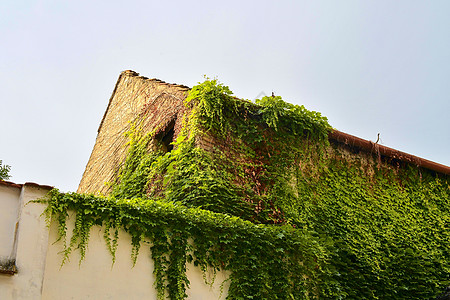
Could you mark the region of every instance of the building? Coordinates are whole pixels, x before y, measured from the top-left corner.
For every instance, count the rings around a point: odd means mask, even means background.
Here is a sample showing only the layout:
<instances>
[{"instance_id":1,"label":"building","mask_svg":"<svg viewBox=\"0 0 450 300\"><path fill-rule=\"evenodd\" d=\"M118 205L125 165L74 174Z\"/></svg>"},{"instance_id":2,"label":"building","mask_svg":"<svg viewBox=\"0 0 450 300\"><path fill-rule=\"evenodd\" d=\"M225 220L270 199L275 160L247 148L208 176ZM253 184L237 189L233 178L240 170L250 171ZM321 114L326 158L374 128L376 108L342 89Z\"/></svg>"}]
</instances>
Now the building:
<instances>
[{"instance_id":1,"label":"building","mask_svg":"<svg viewBox=\"0 0 450 300\"><path fill-rule=\"evenodd\" d=\"M128 137L124 134L129 131L132 123L143 122L143 132L150 132L156 130L155 137L159 134L161 139L166 138L168 143L175 141L181 129L183 117L186 113L186 108L183 103L190 89L184 85L170 84L157 79L151 79L144 77L133 71L129 70L121 73L116 84L104 115L101 120L95 145L78 188L78 193L97 193L108 194L111 187L104 183L112 183L126 157ZM375 154L391 162L401 162L446 175L450 175L450 168L446 166L369 141L333 129L329 135L330 142L353 153L372 156ZM214 140L210 137L205 137L200 143L204 148L213 145L219 145L220 141Z\"/></svg>"},{"instance_id":2,"label":"building","mask_svg":"<svg viewBox=\"0 0 450 300\"><path fill-rule=\"evenodd\" d=\"M46 204L30 202L45 195L52 188L29 183L22 185L0 181L0 201L2 217L0 252L0 299L156 299L161 290L177 300L185 291L188 299L222 299L227 296L262 298L315 297L420 299L435 296L448 282L448 245L441 243L449 236L450 167L439 164L331 129L319 114L285 103L274 95L255 104L232 97L226 88L211 81L209 87L220 101L200 99L205 95L195 88L198 98L189 98L189 87L146 78L133 71L123 71L119 77L98 130L97 138L76 195L69 195L66 199L71 206L58 206L61 194L47 204L62 210L52 214L53 221L48 232L42 213ZM155 221L151 226L163 233L165 265L162 277L166 290L154 286L156 278L150 274L157 268L149 247L143 247L136 264L133 268L134 238L145 238L137 243L153 245L159 242L154 232L145 237L146 225L135 215ZM79 235L84 229L89 232L89 243L83 262L79 264L82 252L73 250L63 267L64 252L74 233ZM131 217L120 218L115 266L111 268L111 227L122 207L129 208ZM212 287L205 283L203 277L212 275L195 266L199 257L220 270ZM68 215L66 235L57 244L59 229ZM100 197L80 195L84 193L114 196L112 204ZM170 279L166 271L178 266L177 274ZM129 207L122 199L136 198ZM140 231L135 236L130 228L134 226ZM105 227L110 240L105 244ZM208 240L201 242L206 231ZM76 206L83 201L89 206ZM104 210L113 212L105 217ZM80 229L73 231L78 221ZM185 283L184 273L191 284ZM241 248L251 254L240 253ZM77 248L87 246L81 242Z\"/></svg>"}]
</instances>

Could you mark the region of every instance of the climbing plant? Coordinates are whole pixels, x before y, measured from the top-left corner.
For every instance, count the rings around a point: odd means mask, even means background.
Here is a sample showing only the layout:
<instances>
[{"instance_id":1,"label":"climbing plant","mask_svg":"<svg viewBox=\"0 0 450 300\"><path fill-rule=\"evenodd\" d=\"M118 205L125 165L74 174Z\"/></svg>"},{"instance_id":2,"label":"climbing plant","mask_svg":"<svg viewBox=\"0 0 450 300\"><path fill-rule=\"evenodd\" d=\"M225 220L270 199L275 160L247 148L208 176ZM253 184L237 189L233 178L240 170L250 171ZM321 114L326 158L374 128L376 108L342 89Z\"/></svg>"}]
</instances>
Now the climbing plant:
<instances>
[{"instance_id":1,"label":"climbing plant","mask_svg":"<svg viewBox=\"0 0 450 300\"><path fill-rule=\"evenodd\" d=\"M166 152L155 143L155 132L143 132L136 123L129 132L128 155L107 198L52 191L45 201L47 218L57 220L59 239L64 240L63 263L77 247L84 259L91 226L103 224L105 241L114 259L118 243L118 230L124 230L132 236L132 259L135 264L143 239L150 241L158 298L185 299L189 281L185 274L187 262L192 262L202 270L226 270L230 272L228 299L426 299L438 294L442 287L450 284L449 248L450 192L448 177L384 158L375 159L369 154L350 155L352 150L328 142L328 133L331 129L326 118L301 106L286 103L280 96L265 97L254 102L235 98L229 88L214 79L207 80L191 89L185 101L187 112L172 151ZM75 211L76 217L72 238L66 242L66 221L69 211Z\"/></svg>"},{"instance_id":2,"label":"climbing plant","mask_svg":"<svg viewBox=\"0 0 450 300\"><path fill-rule=\"evenodd\" d=\"M65 239L67 228L65 221L70 211L76 211L74 234L63 250L63 262L67 260L73 249L79 249L83 260L88 243L90 228L95 225L105 226L105 240L114 258L117 247L118 230L123 229L131 235L133 246L133 260L134 264L144 239L151 242L151 251L155 266L154 271L159 299L163 299L167 292L171 299L184 299L188 281L185 274L186 263L191 261L205 271L209 269L214 271L223 270L231 271L230 279L229 298L234 299L290 299L312 298L317 293L321 281L328 276L327 265L328 258L327 241L309 231L296 229L289 225L277 226L257 224L226 214L221 214L198 208L188 208L182 205L165 201L156 201L145 198L123 199L108 198L72 193L62 193L55 189L50 192L48 200L41 200L48 204L45 213L48 219L57 218L59 238Z\"/></svg>"},{"instance_id":3,"label":"climbing plant","mask_svg":"<svg viewBox=\"0 0 450 300\"><path fill-rule=\"evenodd\" d=\"M312 172L315 176L302 176L298 183L299 192L302 196L302 201L298 203L296 223L298 227L311 229L332 238L336 248L331 261L336 270L335 278L340 284L339 297L354 299L430 299L437 295L444 287L449 285L450 272L449 265L450 244L448 243L450 218L450 192L448 179L414 167L395 168L370 166L363 161L348 158L336 149L323 168L313 171L304 169L303 172Z\"/></svg>"},{"instance_id":4,"label":"climbing plant","mask_svg":"<svg viewBox=\"0 0 450 300\"><path fill-rule=\"evenodd\" d=\"M10 166L8 165L2 165L2 160L0 160L0 180L8 180L11 176L9 174L10 170Z\"/></svg>"}]
</instances>

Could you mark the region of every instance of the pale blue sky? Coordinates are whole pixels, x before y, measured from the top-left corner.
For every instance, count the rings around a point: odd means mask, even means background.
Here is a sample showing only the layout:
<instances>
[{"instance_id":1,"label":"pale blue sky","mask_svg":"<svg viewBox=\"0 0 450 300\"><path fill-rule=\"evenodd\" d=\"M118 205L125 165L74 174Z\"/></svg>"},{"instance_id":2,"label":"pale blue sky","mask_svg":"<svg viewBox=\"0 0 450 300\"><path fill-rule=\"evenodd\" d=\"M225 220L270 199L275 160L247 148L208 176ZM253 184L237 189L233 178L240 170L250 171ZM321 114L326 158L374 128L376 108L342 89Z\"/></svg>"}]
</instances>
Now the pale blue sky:
<instances>
[{"instance_id":1,"label":"pale blue sky","mask_svg":"<svg viewBox=\"0 0 450 300\"><path fill-rule=\"evenodd\" d=\"M309 109L319 111L328 118L333 128L373 141L380 132L382 144L450 166L450 1L219 1L10 1L0 2L0 89L2 137L0 141L0 159L12 167L11 180L18 183L29 181L56 186L65 191L76 190L94 143L97 129L120 71L131 69L144 76L192 86L206 75L216 77L231 88L237 97L253 99L262 92L269 95L273 91L288 102L305 105Z\"/></svg>"}]
</instances>

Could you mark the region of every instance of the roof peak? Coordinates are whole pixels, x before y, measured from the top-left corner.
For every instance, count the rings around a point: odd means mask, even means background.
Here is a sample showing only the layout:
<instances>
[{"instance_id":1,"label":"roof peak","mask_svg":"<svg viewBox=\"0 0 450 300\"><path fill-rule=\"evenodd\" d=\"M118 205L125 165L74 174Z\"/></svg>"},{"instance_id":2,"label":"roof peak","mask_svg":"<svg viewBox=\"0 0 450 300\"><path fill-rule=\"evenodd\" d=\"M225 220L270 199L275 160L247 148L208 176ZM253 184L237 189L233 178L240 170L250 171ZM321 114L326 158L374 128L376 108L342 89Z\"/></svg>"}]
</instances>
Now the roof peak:
<instances>
[{"instance_id":1,"label":"roof peak","mask_svg":"<svg viewBox=\"0 0 450 300\"><path fill-rule=\"evenodd\" d=\"M138 77L144 80L146 80L154 82L161 84L169 85L182 88L185 89L189 89L191 88L185 85L173 83L169 83L157 78L149 78L144 76L140 76L140 73L136 72L132 70L124 70L126 71L122 71L119 77L121 76Z\"/></svg>"}]
</instances>

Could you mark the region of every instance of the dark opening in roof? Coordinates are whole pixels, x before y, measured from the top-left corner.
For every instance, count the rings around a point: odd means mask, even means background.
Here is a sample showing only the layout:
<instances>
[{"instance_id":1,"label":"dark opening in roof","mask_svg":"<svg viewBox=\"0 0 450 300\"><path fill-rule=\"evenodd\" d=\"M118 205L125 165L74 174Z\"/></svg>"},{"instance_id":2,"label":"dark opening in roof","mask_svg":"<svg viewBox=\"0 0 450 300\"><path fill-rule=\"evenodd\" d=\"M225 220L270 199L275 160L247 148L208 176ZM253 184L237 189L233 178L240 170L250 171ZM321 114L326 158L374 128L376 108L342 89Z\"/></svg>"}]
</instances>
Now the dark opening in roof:
<instances>
[{"instance_id":1,"label":"dark opening in roof","mask_svg":"<svg viewBox=\"0 0 450 300\"><path fill-rule=\"evenodd\" d=\"M165 153L169 152L173 150L173 145L174 133L175 119L174 119L167 125L165 129L158 134L155 138L159 145Z\"/></svg>"}]
</instances>

